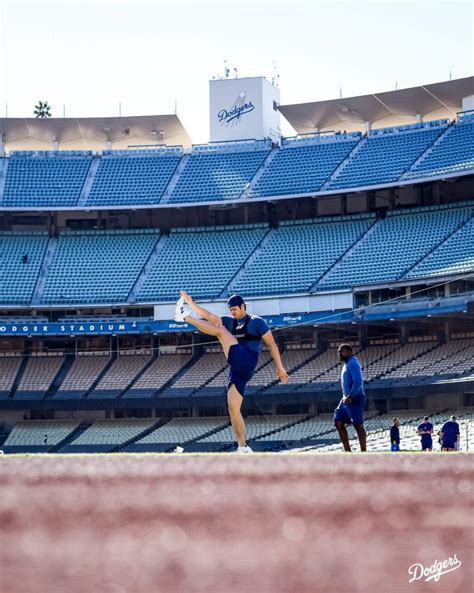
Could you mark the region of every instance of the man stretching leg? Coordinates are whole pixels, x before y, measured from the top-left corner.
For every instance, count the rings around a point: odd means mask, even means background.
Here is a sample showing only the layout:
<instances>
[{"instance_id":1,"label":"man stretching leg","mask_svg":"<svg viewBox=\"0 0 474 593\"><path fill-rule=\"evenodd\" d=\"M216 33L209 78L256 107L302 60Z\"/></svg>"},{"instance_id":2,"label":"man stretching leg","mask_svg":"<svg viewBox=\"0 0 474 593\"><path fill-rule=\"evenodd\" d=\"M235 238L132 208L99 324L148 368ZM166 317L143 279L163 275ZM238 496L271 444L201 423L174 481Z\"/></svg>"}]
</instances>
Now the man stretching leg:
<instances>
[{"instance_id":1,"label":"man stretching leg","mask_svg":"<svg viewBox=\"0 0 474 593\"><path fill-rule=\"evenodd\" d=\"M251 453L252 449L246 444L244 420L241 413L241 408L246 385L253 375L256 369L262 340L268 346L275 363L279 381L284 382L288 381L288 376L283 366L278 348L271 331L265 321L260 317L247 314L245 302L240 295L235 295L229 298L228 305L230 316L219 316L198 305L186 291L182 291L176 307L175 320L191 324L206 334L217 337L223 348L225 356L229 365L229 373L227 399L229 413L232 425L238 444L237 453ZM198 314L202 319L196 319L190 315L191 310Z\"/></svg>"}]
</instances>

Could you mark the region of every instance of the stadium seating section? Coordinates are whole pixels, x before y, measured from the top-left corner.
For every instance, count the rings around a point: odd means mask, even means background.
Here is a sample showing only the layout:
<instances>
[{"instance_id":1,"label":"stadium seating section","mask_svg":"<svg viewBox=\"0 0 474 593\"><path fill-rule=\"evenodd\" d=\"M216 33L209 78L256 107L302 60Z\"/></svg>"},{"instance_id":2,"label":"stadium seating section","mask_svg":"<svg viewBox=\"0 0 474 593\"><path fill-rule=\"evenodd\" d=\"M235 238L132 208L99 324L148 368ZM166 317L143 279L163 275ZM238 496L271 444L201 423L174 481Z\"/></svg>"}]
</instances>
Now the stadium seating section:
<instances>
[{"instance_id":1,"label":"stadium seating section","mask_svg":"<svg viewBox=\"0 0 474 593\"><path fill-rule=\"evenodd\" d=\"M447 127L447 122L430 122L430 124L417 124L395 128L384 128L371 131L367 136L358 146L352 155L345 162L335 177L328 183L327 188L331 190L345 188L385 184L398 180L410 167L432 144Z\"/></svg>"},{"instance_id":2,"label":"stadium seating section","mask_svg":"<svg viewBox=\"0 0 474 593\"><path fill-rule=\"evenodd\" d=\"M197 298L218 298L237 292L250 296L330 291L410 279L420 279L471 272L474 266L474 201L457 204L389 211L383 219L370 214L281 222L278 228L269 229L265 224L178 228L166 235L150 230L108 231L66 231L56 239L40 234L31 236L15 233L0 233L0 244L6 254L3 277L0 286L0 305L38 305L173 302L184 285ZM393 258L394 248L403 235L405 248Z\"/></svg>"},{"instance_id":3,"label":"stadium seating section","mask_svg":"<svg viewBox=\"0 0 474 593\"><path fill-rule=\"evenodd\" d=\"M125 302L143 267L151 253L158 239L158 234L154 232L113 231L91 232L70 231L64 233L60 238L48 272L42 299L44 304L61 303L79 303L87 302L94 303Z\"/></svg>"},{"instance_id":4,"label":"stadium seating section","mask_svg":"<svg viewBox=\"0 0 474 593\"><path fill-rule=\"evenodd\" d=\"M32 297L41 268L48 243L47 233L24 233L0 232L0 246L2 278L0 284L0 303L14 305L29 302Z\"/></svg>"},{"instance_id":5,"label":"stadium seating section","mask_svg":"<svg viewBox=\"0 0 474 593\"><path fill-rule=\"evenodd\" d=\"M276 152L274 158L263 171L260 178L250 192L251 197L270 197L268 196L317 192L334 171L360 140L360 133L354 134L307 137L302 139L290 139L283 142L282 149Z\"/></svg>"},{"instance_id":6,"label":"stadium seating section","mask_svg":"<svg viewBox=\"0 0 474 593\"><path fill-rule=\"evenodd\" d=\"M138 301L174 300L184 286L197 298L215 297L222 291L256 248L268 231L267 225L225 226L214 228L193 228L172 230L169 236L162 239L162 245L150 267L143 284L134 298Z\"/></svg>"},{"instance_id":7,"label":"stadium seating section","mask_svg":"<svg viewBox=\"0 0 474 593\"><path fill-rule=\"evenodd\" d=\"M76 206L92 161L92 157L90 153L67 155L51 152L13 154L10 158L5 183L2 205L6 207L14 206L22 208L31 207L55 207Z\"/></svg>"},{"instance_id":8,"label":"stadium seating section","mask_svg":"<svg viewBox=\"0 0 474 593\"><path fill-rule=\"evenodd\" d=\"M224 201L233 201L243 198L262 198L274 196L297 195L384 185L406 180L445 176L474 170L474 118L468 111L460 115L455 123L440 120L397 127L372 130L367 134L338 132L317 134L283 139L281 148L272 148L270 141L265 140L198 145L185 155L180 147L159 147L153 150L104 151L96 156L89 152L69 151L19 151L6 158L7 167L0 165L0 171L6 171L4 179L0 179L0 206L10 208L104 207Z\"/></svg>"},{"instance_id":9,"label":"stadium seating section","mask_svg":"<svg viewBox=\"0 0 474 593\"><path fill-rule=\"evenodd\" d=\"M170 195L169 202L174 203L231 200L238 199L268 155L270 148L269 142L259 141L251 144L251 148L245 144L236 143L227 147L219 145L208 145L198 146L194 148L185 165L176 185Z\"/></svg>"},{"instance_id":10,"label":"stadium seating section","mask_svg":"<svg viewBox=\"0 0 474 593\"><path fill-rule=\"evenodd\" d=\"M107 420L98 421L81 429L78 421L23 421L15 424L3 446L5 453L45 451L75 452L126 451L130 452L153 451L173 451L178 444L189 452L196 451L231 450L235 442L235 437L230 426L228 417L204 417L200 418L182 418ZM250 416L246 418L247 437L254 450L261 451L270 450L310 452L341 451L341 445L334 428L333 413L313 416L300 415ZM433 449L439 451L438 433L446 421L454 413L460 426L460 451L472 451L474 444L474 408L455 408L431 412L424 409L397 410L384 414L369 409L366 414L367 447L369 451L390 451L390 428L393 416L400 418L401 450L416 451L421 449L420 438L415 431L427 413L434 427L433 440ZM351 448L357 452L359 445L355 432L350 425L349 432Z\"/></svg>"},{"instance_id":11,"label":"stadium seating section","mask_svg":"<svg viewBox=\"0 0 474 593\"><path fill-rule=\"evenodd\" d=\"M158 203L181 159L180 153L165 153L156 155L138 155L133 154L117 155L108 154L101 158L85 206L125 205L130 203L130 197L133 196L134 204L139 205Z\"/></svg>"},{"instance_id":12,"label":"stadium seating section","mask_svg":"<svg viewBox=\"0 0 474 593\"><path fill-rule=\"evenodd\" d=\"M46 396L59 399L151 398L187 398L192 396L195 403L201 397L224 396L227 384L228 369L222 352L209 351L193 357L189 354L160 354L156 359L145 353L141 354L125 353L114 359L102 353L87 356L81 355L70 361L70 366L63 372L64 376L58 374L68 363L64 356L33 356L24 358L12 355L0 357L0 398L42 399ZM357 355L363 367L366 384L373 393L380 389L467 380L473 380L474 368L474 347L472 337L456 338L442 344L430 337L425 340L413 340L403 344L394 340L387 344L373 345L357 349ZM288 384L279 384L276 378L275 368L268 350L261 352L256 372L247 388L247 394L316 393L340 392L340 365L335 348L329 348L323 352L318 352L313 344L298 346L289 344L282 354L282 361L289 374Z\"/></svg>"}]
</instances>

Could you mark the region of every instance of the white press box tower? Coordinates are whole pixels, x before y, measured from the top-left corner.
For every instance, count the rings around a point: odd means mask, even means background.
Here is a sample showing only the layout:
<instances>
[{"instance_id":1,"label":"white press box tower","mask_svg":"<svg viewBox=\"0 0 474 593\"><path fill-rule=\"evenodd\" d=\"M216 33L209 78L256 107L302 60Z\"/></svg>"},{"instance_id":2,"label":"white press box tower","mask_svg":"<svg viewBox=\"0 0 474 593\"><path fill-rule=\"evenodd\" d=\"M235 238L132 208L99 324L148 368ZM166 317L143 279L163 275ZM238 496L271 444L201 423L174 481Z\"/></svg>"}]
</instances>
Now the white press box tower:
<instances>
[{"instance_id":1,"label":"white press box tower","mask_svg":"<svg viewBox=\"0 0 474 593\"><path fill-rule=\"evenodd\" d=\"M273 142L279 143L281 135L280 126L280 113L278 109L280 102L280 90L263 77L252 77L248 78L230 78L210 80L210 142L271 138Z\"/></svg>"}]
</instances>

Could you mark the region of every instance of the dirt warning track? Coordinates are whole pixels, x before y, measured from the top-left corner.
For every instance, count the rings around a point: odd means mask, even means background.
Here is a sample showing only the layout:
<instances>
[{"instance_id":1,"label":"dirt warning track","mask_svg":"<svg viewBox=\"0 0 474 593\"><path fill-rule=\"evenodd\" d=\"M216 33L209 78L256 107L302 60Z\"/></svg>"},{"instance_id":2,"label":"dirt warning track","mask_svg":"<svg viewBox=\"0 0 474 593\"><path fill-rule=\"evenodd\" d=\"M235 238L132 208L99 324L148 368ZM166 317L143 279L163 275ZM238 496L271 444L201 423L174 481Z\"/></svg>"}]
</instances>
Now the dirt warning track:
<instances>
[{"instance_id":1,"label":"dirt warning track","mask_svg":"<svg viewBox=\"0 0 474 593\"><path fill-rule=\"evenodd\" d=\"M1 457L0 462L0 592L5 593L323 593L421 593L428 592L470 593L473 584L474 458L470 455L446 454L297 455L212 456L145 455ZM432 572L410 583L409 567L414 575L428 568ZM440 579L424 580L435 573Z\"/></svg>"}]
</instances>

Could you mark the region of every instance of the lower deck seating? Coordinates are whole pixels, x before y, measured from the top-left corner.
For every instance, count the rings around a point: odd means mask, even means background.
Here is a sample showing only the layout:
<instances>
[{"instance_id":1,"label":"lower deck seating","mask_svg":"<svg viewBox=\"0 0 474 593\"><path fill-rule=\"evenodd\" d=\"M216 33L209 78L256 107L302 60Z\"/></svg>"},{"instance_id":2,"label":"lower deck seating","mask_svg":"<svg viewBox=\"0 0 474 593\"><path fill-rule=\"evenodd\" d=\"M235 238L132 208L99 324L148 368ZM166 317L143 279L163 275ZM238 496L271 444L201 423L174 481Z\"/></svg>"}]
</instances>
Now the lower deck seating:
<instances>
[{"instance_id":1,"label":"lower deck seating","mask_svg":"<svg viewBox=\"0 0 474 593\"><path fill-rule=\"evenodd\" d=\"M75 430L79 426L79 422L74 421L49 420L45 421L21 421L17 423L9 434L3 446L3 450L8 453L27 451L33 452L46 451L52 447L59 444Z\"/></svg>"},{"instance_id":2,"label":"lower deck seating","mask_svg":"<svg viewBox=\"0 0 474 593\"><path fill-rule=\"evenodd\" d=\"M38 357L31 357L28 362L15 394L15 398L42 398L48 390L59 371L64 361L64 356L42 356Z\"/></svg>"},{"instance_id":3,"label":"lower deck seating","mask_svg":"<svg viewBox=\"0 0 474 593\"><path fill-rule=\"evenodd\" d=\"M303 415L282 415L280 416L250 416L245 419L246 431L246 436L248 440L252 440L269 433L274 432L287 426L299 422L306 417ZM235 436L232 427L229 426L221 430L199 440L200 443L231 443L235 442Z\"/></svg>"},{"instance_id":4,"label":"lower deck seating","mask_svg":"<svg viewBox=\"0 0 474 593\"><path fill-rule=\"evenodd\" d=\"M59 390L55 395L56 398L79 398L84 396L110 361L110 355L105 356L81 356L76 359L62 383Z\"/></svg>"},{"instance_id":5,"label":"lower deck seating","mask_svg":"<svg viewBox=\"0 0 474 593\"><path fill-rule=\"evenodd\" d=\"M209 418L174 418L169 422L158 428L132 445L126 450L146 450L148 445L164 444L169 446L174 445L182 445L190 441L198 439L208 433L219 429L229 425L229 417L211 417Z\"/></svg>"},{"instance_id":6,"label":"lower deck seating","mask_svg":"<svg viewBox=\"0 0 474 593\"><path fill-rule=\"evenodd\" d=\"M101 379L94 390L87 396L93 398L116 397L129 386L135 378L151 360L149 355L120 355L114 362L106 373Z\"/></svg>"},{"instance_id":7,"label":"lower deck seating","mask_svg":"<svg viewBox=\"0 0 474 593\"><path fill-rule=\"evenodd\" d=\"M163 354L158 357L143 373L130 389L126 393L126 397L151 397L161 389L182 369L192 360L191 354Z\"/></svg>"},{"instance_id":8,"label":"lower deck seating","mask_svg":"<svg viewBox=\"0 0 474 593\"><path fill-rule=\"evenodd\" d=\"M0 359L0 398L4 398L8 397L20 367L22 360L20 357L5 357Z\"/></svg>"},{"instance_id":9,"label":"lower deck seating","mask_svg":"<svg viewBox=\"0 0 474 593\"><path fill-rule=\"evenodd\" d=\"M126 420L105 420L96 422L81 434L71 443L67 447L63 452L96 451L108 451L119 445L137 437L143 432L152 428L156 423L157 419L128 419Z\"/></svg>"}]
</instances>

